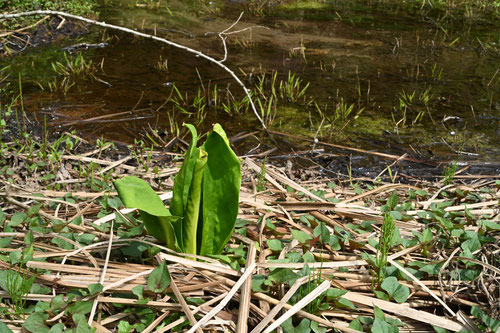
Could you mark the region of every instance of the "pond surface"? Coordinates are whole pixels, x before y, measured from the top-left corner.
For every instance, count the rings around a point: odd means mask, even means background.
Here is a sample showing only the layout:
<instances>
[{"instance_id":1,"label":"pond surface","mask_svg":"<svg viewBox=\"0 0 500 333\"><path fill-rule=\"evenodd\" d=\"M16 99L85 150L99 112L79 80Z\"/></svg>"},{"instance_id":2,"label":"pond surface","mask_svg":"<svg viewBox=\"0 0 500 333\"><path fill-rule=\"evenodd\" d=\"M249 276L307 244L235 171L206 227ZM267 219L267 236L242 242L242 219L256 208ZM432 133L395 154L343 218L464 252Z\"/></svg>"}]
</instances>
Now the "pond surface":
<instances>
[{"instance_id":1,"label":"pond surface","mask_svg":"<svg viewBox=\"0 0 500 333\"><path fill-rule=\"evenodd\" d=\"M419 10L362 1L297 2L265 9L265 14L240 2L226 1L175 1L152 8L126 0L105 1L99 9L101 21L135 29L169 39L218 59L224 56L223 44L217 34L232 25L244 10L244 15L232 31L251 28L226 37L228 56L225 62L251 90L262 83L261 105L268 113L262 115L270 129L326 142L399 155L407 153L415 158L454 161L497 162L500 156L500 26L497 18L489 21L459 17L449 19L430 11L424 14ZM48 46L29 49L16 57L0 59L2 67L9 65L11 86L21 77L24 107L30 119L35 119L54 132L75 129L84 137L109 139L132 144L135 139L162 144L184 131L182 122L196 123L200 131L207 130L212 122L220 122L231 135L263 128L251 110L229 104L244 99L243 91L231 77L217 66L183 50L116 31L92 28L89 33L74 39L62 39ZM64 74L53 72L53 63L67 63L63 47L84 43L108 43L105 47L82 51L83 59L96 65L92 75L69 75L64 87ZM272 146L262 131L252 136L258 138L238 146L238 153L244 154L262 142L261 151ZM283 149L310 149L312 143L276 136ZM285 88L270 101L272 86L279 91L279 84L299 80L300 88L288 96ZM305 95L297 95L308 84ZM1 103L9 103L5 94Z\"/></svg>"}]
</instances>

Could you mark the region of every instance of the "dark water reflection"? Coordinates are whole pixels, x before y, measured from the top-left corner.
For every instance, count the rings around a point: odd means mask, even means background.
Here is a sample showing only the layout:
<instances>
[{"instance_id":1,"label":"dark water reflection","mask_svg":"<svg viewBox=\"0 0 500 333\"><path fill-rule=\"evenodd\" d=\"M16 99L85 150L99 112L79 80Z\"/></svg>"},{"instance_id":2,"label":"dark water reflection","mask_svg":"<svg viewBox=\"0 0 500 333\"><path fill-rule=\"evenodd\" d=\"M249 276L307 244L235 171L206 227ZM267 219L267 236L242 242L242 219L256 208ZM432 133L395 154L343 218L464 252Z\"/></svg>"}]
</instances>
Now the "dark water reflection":
<instances>
[{"instance_id":1,"label":"dark water reflection","mask_svg":"<svg viewBox=\"0 0 500 333\"><path fill-rule=\"evenodd\" d=\"M432 15L424 19L410 11L359 2L341 1L316 2L317 8L300 8L300 3L294 7L271 10L271 15L260 17L245 14L238 28L260 25L265 27L230 36L228 43L229 56L226 64L251 86L257 74L278 71L278 79L286 80L288 71L295 73L305 82L310 82L306 102L295 105L280 103L271 129L312 138L317 132L321 140L397 154L407 153L426 159L498 161L500 156L500 59L499 50L500 29L496 22L465 27L456 22L438 25ZM176 134L176 128L184 121L199 123L200 130L208 128L212 122L219 121L232 134L261 128L251 112L232 116L208 106L203 117L187 116L166 99L173 94L172 83L178 88L181 95L193 97L200 88L200 77L207 91L216 85L225 89L229 85L231 93L241 98L243 92L220 68L181 50L123 34L106 31L108 47L85 52L85 56L102 65L103 70L96 74L99 80L81 80L66 93L43 91L33 82L50 77L50 62L62 60L61 48L77 42L65 40L51 46L32 50L9 61L13 69L23 73L25 109L34 113L38 120L46 116L51 129L75 128L87 137L103 137L124 142L147 138L145 129L152 127L166 140ZM219 59L224 51L216 35L204 33L221 31L231 25L244 7L241 3L229 2L192 2L169 3L170 11L134 7L135 1L108 1L108 5L100 9L101 20L158 34ZM311 101L312 97L331 117L335 104L341 100L354 105L355 112L364 109L360 116L341 130L331 131L325 126L318 132L322 120ZM103 40L102 30L96 30L79 41L98 42ZM413 95L413 101L406 111L406 122L399 99ZM291 140L283 145L307 150L310 145ZM168 72L158 71L157 64L167 58ZM243 155L255 143L239 147ZM104 116L101 120L85 122L81 120ZM465 151L472 154L459 156L456 151Z\"/></svg>"}]
</instances>

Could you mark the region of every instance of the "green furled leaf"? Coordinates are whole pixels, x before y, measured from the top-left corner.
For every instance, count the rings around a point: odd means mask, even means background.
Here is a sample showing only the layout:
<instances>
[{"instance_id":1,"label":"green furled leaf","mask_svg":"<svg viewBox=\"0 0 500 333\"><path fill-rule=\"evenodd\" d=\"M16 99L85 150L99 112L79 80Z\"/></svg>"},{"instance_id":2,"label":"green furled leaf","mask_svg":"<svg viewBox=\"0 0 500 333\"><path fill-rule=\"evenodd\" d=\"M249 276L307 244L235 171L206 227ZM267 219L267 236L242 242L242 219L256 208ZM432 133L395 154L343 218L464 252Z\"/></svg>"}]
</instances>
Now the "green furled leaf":
<instances>
[{"instance_id":1,"label":"green furled leaf","mask_svg":"<svg viewBox=\"0 0 500 333\"><path fill-rule=\"evenodd\" d=\"M184 124L191 132L192 137L190 145L185 155L184 161L179 172L176 177L174 182L173 197L170 206L170 210L173 215L184 217L182 221L174 225L175 232L180 249L185 253L196 254L199 252L198 245L198 238L202 229L198 230L198 225L203 213L201 210L202 190L202 184L205 167L207 163L208 157L207 153L203 150L196 147L198 138L196 130L191 124Z\"/></svg>"},{"instance_id":2,"label":"green furled leaf","mask_svg":"<svg viewBox=\"0 0 500 333\"><path fill-rule=\"evenodd\" d=\"M0 333L13 333L13 331L4 323L0 321Z\"/></svg>"},{"instance_id":3,"label":"green furled leaf","mask_svg":"<svg viewBox=\"0 0 500 333\"><path fill-rule=\"evenodd\" d=\"M48 319L49 315L46 313L39 312L35 312L29 316L23 324L23 327L30 332L35 333L45 333L49 332L49 327L45 325L45 321Z\"/></svg>"},{"instance_id":4,"label":"green furled leaf","mask_svg":"<svg viewBox=\"0 0 500 333\"><path fill-rule=\"evenodd\" d=\"M397 206L399 199L396 193L397 192L393 192L391 196L387 199L386 205L388 206L389 210L392 210Z\"/></svg>"},{"instance_id":5,"label":"green furled leaf","mask_svg":"<svg viewBox=\"0 0 500 333\"><path fill-rule=\"evenodd\" d=\"M219 254L223 249L229 240L234 228L238 211L239 199L239 193L241 182L241 168L239 159L232 150L228 139L223 129L219 124L215 124L212 131L202 147L203 150L207 152L209 157L204 171L202 189L203 196L202 203L203 214L201 239L199 251L201 255L212 254Z\"/></svg>"},{"instance_id":6,"label":"green furled leaf","mask_svg":"<svg viewBox=\"0 0 500 333\"><path fill-rule=\"evenodd\" d=\"M198 225L201 217L202 187L203 176L208 156L206 152L201 149L197 148L192 152L195 157L193 175L189 193L187 200L187 205L184 209L182 222L175 225L174 226L179 245L183 252L193 254L198 254L198 246L197 242L198 236Z\"/></svg>"},{"instance_id":7,"label":"green furled leaf","mask_svg":"<svg viewBox=\"0 0 500 333\"><path fill-rule=\"evenodd\" d=\"M162 261L162 263L152 271L148 278L148 288L152 291L156 293L160 293L164 291L169 285L171 280L167 265L165 261Z\"/></svg>"},{"instance_id":8,"label":"green furled leaf","mask_svg":"<svg viewBox=\"0 0 500 333\"><path fill-rule=\"evenodd\" d=\"M392 277L388 277L382 282L381 287L381 288L385 290L389 295L391 297L399 303L404 303L408 298L410 293L409 288L405 286L398 282L396 278L391 276Z\"/></svg>"},{"instance_id":9,"label":"green furled leaf","mask_svg":"<svg viewBox=\"0 0 500 333\"><path fill-rule=\"evenodd\" d=\"M114 185L122 201L127 208L137 208L142 218L147 231L153 236L166 243L167 247L177 250L175 235L174 230L171 223L179 218L172 216L166 208L164 204L148 183L134 176L127 176L114 182Z\"/></svg>"},{"instance_id":10,"label":"green furled leaf","mask_svg":"<svg viewBox=\"0 0 500 333\"><path fill-rule=\"evenodd\" d=\"M183 124L190 130L192 137L191 142L187 151L182 165L180 170L176 176L174 182L173 197L170 204L170 209L173 214L179 216L183 216L188 204L188 199L191 185L194 174L196 159L200 156L195 153L198 138L196 130L191 124Z\"/></svg>"}]
</instances>

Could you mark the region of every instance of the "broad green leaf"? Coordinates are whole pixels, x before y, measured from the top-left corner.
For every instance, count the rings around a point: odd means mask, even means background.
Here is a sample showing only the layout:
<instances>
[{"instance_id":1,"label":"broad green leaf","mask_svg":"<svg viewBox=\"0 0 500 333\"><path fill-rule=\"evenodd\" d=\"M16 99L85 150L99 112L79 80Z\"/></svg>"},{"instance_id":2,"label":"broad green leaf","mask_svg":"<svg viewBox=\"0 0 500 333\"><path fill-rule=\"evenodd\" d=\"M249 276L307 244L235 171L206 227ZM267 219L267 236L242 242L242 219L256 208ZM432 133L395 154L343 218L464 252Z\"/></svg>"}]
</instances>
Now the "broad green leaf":
<instances>
[{"instance_id":1,"label":"broad green leaf","mask_svg":"<svg viewBox=\"0 0 500 333\"><path fill-rule=\"evenodd\" d=\"M425 243L429 242L433 239L433 235L431 229L427 228L423 231L422 237L422 241Z\"/></svg>"},{"instance_id":2,"label":"broad green leaf","mask_svg":"<svg viewBox=\"0 0 500 333\"><path fill-rule=\"evenodd\" d=\"M45 320L47 320L49 316L47 313L35 312L29 316L23 324L23 327L28 331L34 333L48 333L49 331L49 327L45 325Z\"/></svg>"},{"instance_id":3,"label":"broad green leaf","mask_svg":"<svg viewBox=\"0 0 500 333\"><path fill-rule=\"evenodd\" d=\"M398 327L390 324L380 319L376 318L372 326L371 331L373 333L398 333L399 331Z\"/></svg>"},{"instance_id":4,"label":"broad green leaf","mask_svg":"<svg viewBox=\"0 0 500 333\"><path fill-rule=\"evenodd\" d=\"M162 263L152 271L148 278L148 287L152 292L156 293L160 293L164 291L169 285L171 280L167 265L165 261L162 261Z\"/></svg>"},{"instance_id":5,"label":"broad green leaf","mask_svg":"<svg viewBox=\"0 0 500 333\"><path fill-rule=\"evenodd\" d=\"M335 288L329 288L326 292L326 296L328 301L330 301L334 299L336 299L342 296L348 292L349 291Z\"/></svg>"},{"instance_id":6,"label":"broad green leaf","mask_svg":"<svg viewBox=\"0 0 500 333\"><path fill-rule=\"evenodd\" d=\"M87 320L83 314L76 314L74 315L73 316L73 320L76 324L76 329L75 327L74 333L93 333L92 329L89 325L87 321Z\"/></svg>"},{"instance_id":7,"label":"broad green leaf","mask_svg":"<svg viewBox=\"0 0 500 333\"><path fill-rule=\"evenodd\" d=\"M482 247L477 233L470 234L470 233L466 236L468 239L461 243L461 247L465 252L465 250L469 250L470 252L474 252Z\"/></svg>"},{"instance_id":8,"label":"broad green leaf","mask_svg":"<svg viewBox=\"0 0 500 333\"><path fill-rule=\"evenodd\" d=\"M314 255L310 252L309 251L305 253L302 257L304 263L311 263L316 262Z\"/></svg>"},{"instance_id":9,"label":"broad green leaf","mask_svg":"<svg viewBox=\"0 0 500 333\"><path fill-rule=\"evenodd\" d=\"M328 243L332 248L333 250L337 251L341 249L341 247L339 243L339 239L337 235L332 235L334 234L330 235L330 239Z\"/></svg>"},{"instance_id":10,"label":"broad green leaf","mask_svg":"<svg viewBox=\"0 0 500 333\"><path fill-rule=\"evenodd\" d=\"M436 216L436 218L441 225L446 229L450 230L453 229L453 223L448 219L440 216Z\"/></svg>"},{"instance_id":11,"label":"broad green leaf","mask_svg":"<svg viewBox=\"0 0 500 333\"><path fill-rule=\"evenodd\" d=\"M269 249L275 252L278 252L282 250L284 246L283 245L281 241L277 239L269 239L271 240L266 240L267 246L268 244Z\"/></svg>"},{"instance_id":12,"label":"broad green leaf","mask_svg":"<svg viewBox=\"0 0 500 333\"><path fill-rule=\"evenodd\" d=\"M289 318L280 326L283 328L284 333L310 333L310 325L311 321L310 320L305 318L301 320L301 322L295 328L293 325L292 320L293 319Z\"/></svg>"},{"instance_id":13,"label":"broad green leaf","mask_svg":"<svg viewBox=\"0 0 500 333\"><path fill-rule=\"evenodd\" d=\"M408 298L410 293L409 288L405 286L398 282L396 278L391 276L392 277L388 277L382 282L381 287L383 289L388 293L390 297L397 301L399 303L404 303Z\"/></svg>"},{"instance_id":14,"label":"broad green leaf","mask_svg":"<svg viewBox=\"0 0 500 333\"><path fill-rule=\"evenodd\" d=\"M203 217L200 250L200 255L211 254L219 254L223 249L229 240L233 231L238 211L239 201L239 194L241 182L241 168L239 159L232 150L228 139L223 129L219 124L215 124L212 131L201 148L208 153L208 160L204 171L202 189L203 196L202 203Z\"/></svg>"},{"instance_id":15,"label":"broad green leaf","mask_svg":"<svg viewBox=\"0 0 500 333\"><path fill-rule=\"evenodd\" d=\"M144 286L142 285L138 285L132 288L132 293L138 297L138 299L143 299Z\"/></svg>"},{"instance_id":16,"label":"broad green leaf","mask_svg":"<svg viewBox=\"0 0 500 333\"><path fill-rule=\"evenodd\" d=\"M356 318L349 324L348 328L356 330L360 332L363 332L363 327L359 319L357 318Z\"/></svg>"},{"instance_id":17,"label":"broad green leaf","mask_svg":"<svg viewBox=\"0 0 500 333\"><path fill-rule=\"evenodd\" d=\"M487 230L489 229L492 230L500 230L500 224L491 221L485 220L478 220L477 223L479 226Z\"/></svg>"},{"instance_id":18,"label":"broad green leaf","mask_svg":"<svg viewBox=\"0 0 500 333\"><path fill-rule=\"evenodd\" d=\"M13 332L5 323L0 321L0 333L13 333Z\"/></svg>"},{"instance_id":19,"label":"broad green leaf","mask_svg":"<svg viewBox=\"0 0 500 333\"><path fill-rule=\"evenodd\" d=\"M116 209L120 209L123 204L119 197L115 197L111 198L111 197L107 199L107 203L109 207Z\"/></svg>"},{"instance_id":20,"label":"broad green leaf","mask_svg":"<svg viewBox=\"0 0 500 333\"><path fill-rule=\"evenodd\" d=\"M388 295L384 292L379 290L374 290L373 292L376 296L378 298L383 300L388 301L390 300Z\"/></svg>"},{"instance_id":21,"label":"broad green leaf","mask_svg":"<svg viewBox=\"0 0 500 333\"><path fill-rule=\"evenodd\" d=\"M132 293L138 297L138 300L134 303L137 304L145 304L149 302L149 298L145 298L143 297L144 287L143 285L138 285L133 288L132 289Z\"/></svg>"},{"instance_id":22,"label":"broad green leaf","mask_svg":"<svg viewBox=\"0 0 500 333\"><path fill-rule=\"evenodd\" d=\"M398 333L399 329L395 326L392 325L388 323L384 314L382 310L376 306L374 306L374 313L375 319L372 326L371 331L373 333Z\"/></svg>"},{"instance_id":23,"label":"broad green leaf","mask_svg":"<svg viewBox=\"0 0 500 333\"><path fill-rule=\"evenodd\" d=\"M3 237L5 238L0 238L0 248L4 248L8 246L9 244L10 246L10 244L14 238L15 237Z\"/></svg>"},{"instance_id":24,"label":"broad green leaf","mask_svg":"<svg viewBox=\"0 0 500 333\"><path fill-rule=\"evenodd\" d=\"M120 250L124 255L137 258L141 256L141 254L149 248L149 246L142 243L136 242L132 242L128 245L120 247Z\"/></svg>"},{"instance_id":25,"label":"broad green leaf","mask_svg":"<svg viewBox=\"0 0 500 333\"><path fill-rule=\"evenodd\" d=\"M252 278L252 291L257 292L267 292L268 289L266 285L265 286L266 276L262 275L253 275Z\"/></svg>"},{"instance_id":26,"label":"broad green leaf","mask_svg":"<svg viewBox=\"0 0 500 333\"><path fill-rule=\"evenodd\" d=\"M310 327L314 333L325 333L329 330L325 327L321 327L316 321L312 321L310 325Z\"/></svg>"},{"instance_id":27,"label":"broad green leaf","mask_svg":"<svg viewBox=\"0 0 500 333\"><path fill-rule=\"evenodd\" d=\"M134 176L127 176L114 182L114 185L122 201L127 208L137 208L142 218L147 231L153 236L166 243L167 247L176 250L177 247L174 230L171 223L179 218L172 216L166 208L164 204L148 183Z\"/></svg>"},{"instance_id":28,"label":"broad green leaf","mask_svg":"<svg viewBox=\"0 0 500 333\"><path fill-rule=\"evenodd\" d=\"M63 332L65 327L64 324L60 323L58 323L51 327L51 330L50 328L49 333L61 333Z\"/></svg>"},{"instance_id":29,"label":"broad green leaf","mask_svg":"<svg viewBox=\"0 0 500 333\"><path fill-rule=\"evenodd\" d=\"M321 222L317 224L317 227L313 230L313 234L315 237L320 236L321 242L327 244L329 243L330 239L330 232L328 228L326 227L325 223Z\"/></svg>"},{"instance_id":30,"label":"broad green leaf","mask_svg":"<svg viewBox=\"0 0 500 333\"><path fill-rule=\"evenodd\" d=\"M93 302L91 301L78 301L72 304L71 304L67 307L66 311L74 315L84 315L90 312L92 308Z\"/></svg>"},{"instance_id":31,"label":"broad green leaf","mask_svg":"<svg viewBox=\"0 0 500 333\"><path fill-rule=\"evenodd\" d=\"M66 302L63 294L58 294L58 295L52 298L50 302L50 308L52 312L54 312L63 308L66 304Z\"/></svg>"},{"instance_id":32,"label":"broad green leaf","mask_svg":"<svg viewBox=\"0 0 500 333\"><path fill-rule=\"evenodd\" d=\"M132 326L129 322L122 320L121 320L118 325L118 333L128 333L132 331Z\"/></svg>"},{"instance_id":33,"label":"broad green leaf","mask_svg":"<svg viewBox=\"0 0 500 333\"><path fill-rule=\"evenodd\" d=\"M93 284L89 284L88 288L90 295L98 294L98 293L102 292L103 288L103 285L99 283L95 283Z\"/></svg>"},{"instance_id":34,"label":"broad green leaf","mask_svg":"<svg viewBox=\"0 0 500 333\"><path fill-rule=\"evenodd\" d=\"M11 218L11 221L7 224L10 226L17 226L23 222L26 218L26 214L23 212L17 212L19 213L14 213Z\"/></svg>"},{"instance_id":35,"label":"broad green leaf","mask_svg":"<svg viewBox=\"0 0 500 333\"><path fill-rule=\"evenodd\" d=\"M291 230L293 238L300 242L301 244L305 244L310 240L312 239L312 236L305 232L298 230L291 229L293 230Z\"/></svg>"},{"instance_id":36,"label":"broad green leaf","mask_svg":"<svg viewBox=\"0 0 500 333\"><path fill-rule=\"evenodd\" d=\"M485 313L480 308L476 306L472 306L471 310L471 314L475 317L483 321L483 323L487 325L493 332L497 332L500 328L500 320L497 320L492 318Z\"/></svg>"},{"instance_id":37,"label":"broad green leaf","mask_svg":"<svg viewBox=\"0 0 500 333\"><path fill-rule=\"evenodd\" d=\"M10 264L14 265L18 264L21 261L22 257L22 252L20 251L16 251L9 253Z\"/></svg>"},{"instance_id":38,"label":"broad green leaf","mask_svg":"<svg viewBox=\"0 0 500 333\"><path fill-rule=\"evenodd\" d=\"M336 307L345 308L349 308L355 310L357 310L356 306L349 300L345 298L340 297L340 298L335 300L334 302Z\"/></svg>"},{"instance_id":39,"label":"broad green leaf","mask_svg":"<svg viewBox=\"0 0 500 333\"><path fill-rule=\"evenodd\" d=\"M268 275L268 280L273 282L276 284L288 283L291 284L300 277L298 274L294 273L292 269L286 268L278 268L274 270Z\"/></svg>"}]
</instances>

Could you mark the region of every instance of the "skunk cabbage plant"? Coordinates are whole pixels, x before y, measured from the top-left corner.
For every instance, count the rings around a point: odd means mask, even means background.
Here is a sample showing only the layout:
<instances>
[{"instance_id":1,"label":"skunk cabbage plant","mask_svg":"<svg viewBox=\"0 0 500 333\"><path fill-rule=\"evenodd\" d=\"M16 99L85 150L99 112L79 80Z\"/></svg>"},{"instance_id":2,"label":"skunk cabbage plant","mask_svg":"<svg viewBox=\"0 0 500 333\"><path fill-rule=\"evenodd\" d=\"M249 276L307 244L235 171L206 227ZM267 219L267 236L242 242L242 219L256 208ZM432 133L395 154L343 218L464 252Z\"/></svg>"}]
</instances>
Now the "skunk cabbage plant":
<instances>
[{"instance_id":1,"label":"skunk cabbage plant","mask_svg":"<svg viewBox=\"0 0 500 333\"><path fill-rule=\"evenodd\" d=\"M127 208L137 208L149 233L166 244L171 249L185 253L205 255L218 254L222 251L229 240L234 229L238 208L241 173L240 161L232 150L228 139L220 124L215 124L203 145L197 148L198 138L196 130L192 125L186 124L192 135L191 143L187 151L181 168L174 181L173 195L170 205L170 210L166 209L164 204L148 183L136 177L128 176L114 182L115 187L122 201Z\"/></svg>"}]
</instances>

